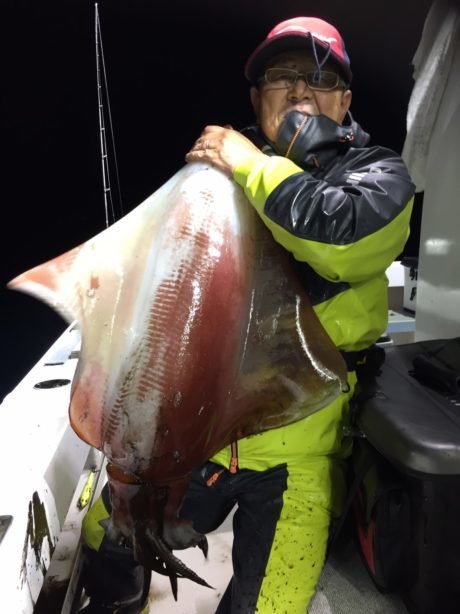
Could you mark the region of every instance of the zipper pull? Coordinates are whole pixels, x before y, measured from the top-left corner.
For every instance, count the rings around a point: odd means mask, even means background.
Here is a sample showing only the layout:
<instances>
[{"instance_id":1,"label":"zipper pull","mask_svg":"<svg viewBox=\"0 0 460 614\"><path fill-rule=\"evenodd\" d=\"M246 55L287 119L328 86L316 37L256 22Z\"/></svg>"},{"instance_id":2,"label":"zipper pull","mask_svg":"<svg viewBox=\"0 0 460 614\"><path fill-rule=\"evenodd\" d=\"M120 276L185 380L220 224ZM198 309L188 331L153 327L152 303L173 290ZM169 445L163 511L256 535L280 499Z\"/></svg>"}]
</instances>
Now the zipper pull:
<instances>
[{"instance_id":1,"label":"zipper pull","mask_svg":"<svg viewBox=\"0 0 460 614\"><path fill-rule=\"evenodd\" d=\"M233 474L237 473L238 469L238 451L237 442L232 442L231 447L231 459L229 469L229 473Z\"/></svg>"},{"instance_id":2,"label":"zipper pull","mask_svg":"<svg viewBox=\"0 0 460 614\"><path fill-rule=\"evenodd\" d=\"M215 486L214 485L219 477L225 469L223 468L211 475L209 479L206 481L206 485L209 487Z\"/></svg>"}]
</instances>

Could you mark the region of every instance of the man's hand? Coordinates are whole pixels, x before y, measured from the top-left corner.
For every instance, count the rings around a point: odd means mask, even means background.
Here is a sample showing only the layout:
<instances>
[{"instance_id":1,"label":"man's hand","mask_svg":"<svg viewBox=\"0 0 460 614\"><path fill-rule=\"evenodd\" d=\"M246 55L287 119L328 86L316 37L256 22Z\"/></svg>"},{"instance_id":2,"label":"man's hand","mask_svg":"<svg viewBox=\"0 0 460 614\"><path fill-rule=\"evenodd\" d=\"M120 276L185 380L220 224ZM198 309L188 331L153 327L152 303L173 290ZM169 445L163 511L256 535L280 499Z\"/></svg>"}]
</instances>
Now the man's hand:
<instances>
[{"instance_id":1,"label":"man's hand","mask_svg":"<svg viewBox=\"0 0 460 614\"><path fill-rule=\"evenodd\" d=\"M255 161L259 158L265 159L267 156L260 151L252 142L238 132L230 128L212 125L205 128L200 136L195 143L191 150L187 153L185 158L187 162L197 161L208 162L231 177L236 167L246 159L251 158Z\"/></svg>"}]
</instances>

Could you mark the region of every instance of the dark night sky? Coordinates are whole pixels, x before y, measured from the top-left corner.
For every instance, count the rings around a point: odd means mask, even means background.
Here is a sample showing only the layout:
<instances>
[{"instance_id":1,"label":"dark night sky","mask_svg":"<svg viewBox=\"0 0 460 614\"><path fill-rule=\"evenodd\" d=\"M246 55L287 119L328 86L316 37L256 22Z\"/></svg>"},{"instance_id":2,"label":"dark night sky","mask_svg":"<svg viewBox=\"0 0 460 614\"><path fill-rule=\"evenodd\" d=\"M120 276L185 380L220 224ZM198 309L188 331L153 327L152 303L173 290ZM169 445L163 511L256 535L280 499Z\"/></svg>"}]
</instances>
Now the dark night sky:
<instances>
[{"instance_id":1,"label":"dark night sky","mask_svg":"<svg viewBox=\"0 0 460 614\"><path fill-rule=\"evenodd\" d=\"M184 155L207 123L230 124L239 129L253 120L242 69L247 56L277 22L303 13L333 21L344 37L354 72L352 113L377 142L401 152L405 134L405 116L412 85L411 63L431 0L344 1L256 0L100 0L99 8L124 212L131 210L182 166ZM97 107L94 30L94 2L87 0L2 0L2 145L4 157L1 187L2 204L1 311L0 342L1 360L0 399L16 385L66 326L50 308L27 296L4 289L6 282L17 274L80 243L104 229L104 215ZM417 252L417 232L407 249L410 256Z\"/></svg>"}]
</instances>

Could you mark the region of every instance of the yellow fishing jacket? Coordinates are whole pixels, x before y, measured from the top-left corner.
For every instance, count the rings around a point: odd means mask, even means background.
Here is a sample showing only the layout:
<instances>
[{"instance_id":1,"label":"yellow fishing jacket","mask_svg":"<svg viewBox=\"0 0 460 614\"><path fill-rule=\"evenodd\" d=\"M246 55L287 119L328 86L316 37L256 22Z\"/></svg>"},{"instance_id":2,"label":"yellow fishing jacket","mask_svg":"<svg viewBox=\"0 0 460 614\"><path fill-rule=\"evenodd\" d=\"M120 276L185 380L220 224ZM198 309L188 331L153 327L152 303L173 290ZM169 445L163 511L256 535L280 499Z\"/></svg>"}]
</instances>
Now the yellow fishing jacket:
<instances>
[{"instance_id":1,"label":"yellow fishing jacket","mask_svg":"<svg viewBox=\"0 0 460 614\"><path fill-rule=\"evenodd\" d=\"M374 343L386 328L388 315L386 269L401 252L408 237L414 187L401 157L391 150L381 147L360 147L352 146L366 141L368 136L354 121L348 129L323 116L308 119L317 124L314 136L322 150L315 155L315 143L310 142L305 155L307 169L302 168L285 157L271 156L256 164L249 158L235 169L234 178L243 188L247 197L277 241L292 254L298 274L303 281L319 319L337 346L345 351L360 350ZM343 139L346 132L353 134L353 138Z\"/></svg>"},{"instance_id":2,"label":"yellow fishing jacket","mask_svg":"<svg viewBox=\"0 0 460 614\"><path fill-rule=\"evenodd\" d=\"M260 156L246 158L234 171L234 179L243 189L248 199L277 242L292 254L293 263L309 295L317 316L338 348L347 351L363 350L374 343L386 329L388 317L386 270L401 252L409 234L409 224L413 201L414 186L400 156L393 151L379 146L366 147L369 136L352 119L349 126L342 126L324 116L309 117L312 127L309 138L303 140L301 152L297 143L296 159L302 166L285 157L277 155L272 144L265 141L257 128L249 128L244 133L269 155L261 161ZM240 452L248 444L261 445L260 460L264 453L261 437L267 440L266 454L277 457L271 446L279 435L268 432L242 441L239 446ZM214 456L215 461L225 465L229 457L228 449ZM299 432L303 427L299 424L282 428ZM329 443L319 447L319 454L330 451ZM251 468L264 468L264 463L250 463ZM284 453L296 453L292 446L284 448Z\"/></svg>"}]
</instances>

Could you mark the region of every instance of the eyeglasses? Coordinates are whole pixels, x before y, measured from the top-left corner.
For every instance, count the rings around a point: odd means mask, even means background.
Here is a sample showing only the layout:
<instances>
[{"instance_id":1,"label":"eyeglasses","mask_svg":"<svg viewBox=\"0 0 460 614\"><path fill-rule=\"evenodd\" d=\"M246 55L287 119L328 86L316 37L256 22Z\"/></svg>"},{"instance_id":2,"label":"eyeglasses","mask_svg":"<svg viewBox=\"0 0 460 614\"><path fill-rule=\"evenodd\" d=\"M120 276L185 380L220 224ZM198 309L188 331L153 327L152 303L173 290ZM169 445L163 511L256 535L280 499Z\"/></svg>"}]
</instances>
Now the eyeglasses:
<instances>
[{"instance_id":1,"label":"eyeglasses","mask_svg":"<svg viewBox=\"0 0 460 614\"><path fill-rule=\"evenodd\" d=\"M313 90L328 91L340 88L347 89L347 84L336 73L322 70L303 73L292 69L281 67L274 67L266 70L264 76L259 80L269 84L271 89L278 89L291 88L295 85L299 78L303 78L309 88Z\"/></svg>"}]
</instances>

